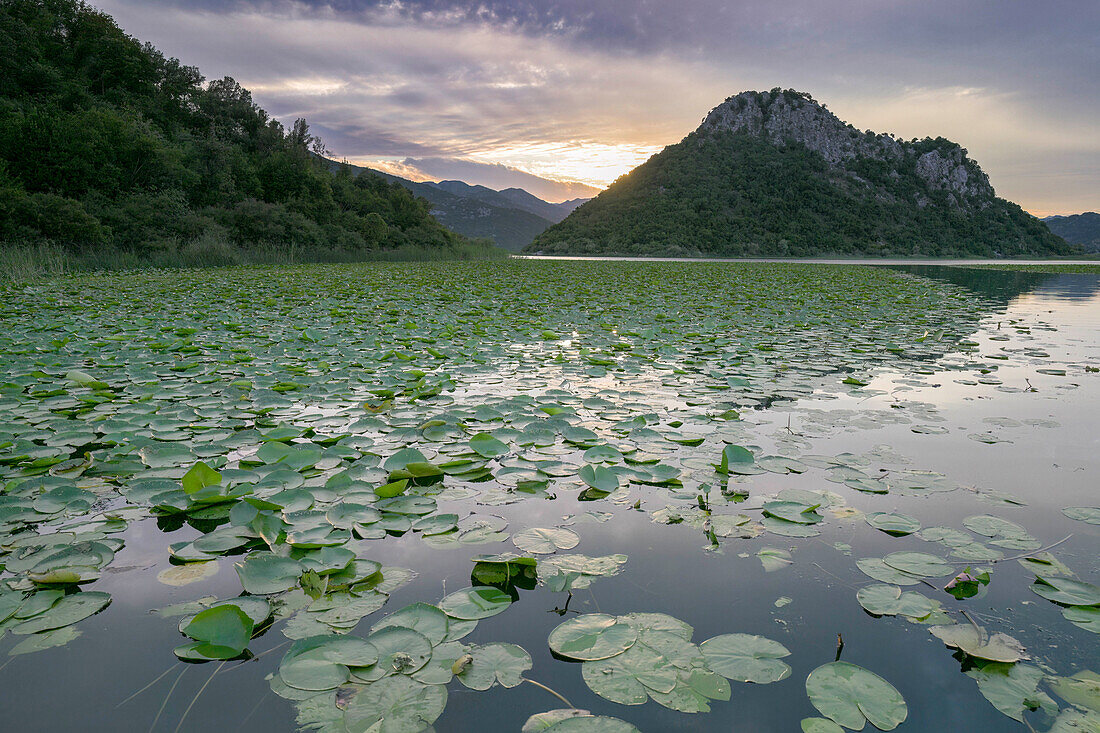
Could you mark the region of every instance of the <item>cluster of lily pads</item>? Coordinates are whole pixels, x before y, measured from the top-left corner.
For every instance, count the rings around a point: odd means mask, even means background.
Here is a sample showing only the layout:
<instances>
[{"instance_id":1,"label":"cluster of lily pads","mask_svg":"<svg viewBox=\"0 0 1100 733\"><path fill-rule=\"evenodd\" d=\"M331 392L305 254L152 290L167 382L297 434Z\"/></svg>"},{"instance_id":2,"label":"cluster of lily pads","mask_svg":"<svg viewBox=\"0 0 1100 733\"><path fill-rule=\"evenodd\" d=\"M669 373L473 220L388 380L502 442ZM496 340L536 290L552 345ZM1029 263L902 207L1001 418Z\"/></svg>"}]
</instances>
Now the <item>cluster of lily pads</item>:
<instances>
[{"instance_id":1,"label":"cluster of lily pads","mask_svg":"<svg viewBox=\"0 0 1100 733\"><path fill-rule=\"evenodd\" d=\"M893 272L840 267L723 265L703 279L699 265L478 264L438 266L325 267L81 276L5 293L0 350L9 360L0 388L0 631L25 636L12 654L63 645L80 633L73 625L108 606L110 595L90 589L122 548L126 528L140 522L166 532L162 584L199 584L232 559L243 594L174 604L161 615L180 616L177 656L189 662L246 659L251 641L274 626L293 643L270 680L273 691L296 704L301 725L331 730L416 731L431 725L443 712L452 680L473 690L518 686L532 663L527 651L509 643L463 644L479 619L508 610L516 587L571 593L624 571L627 556L573 554L591 528L632 510L649 512L654 522L699 532L714 554L761 536L784 547L750 545L767 572L791 566L800 540L817 537L828 523L861 523L896 538L911 537L946 547L951 558L905 549L855 563L875 583L859 589L856 602L869 613L921 623L965 658L982 694L1010 718L1037 707L1068 721L1096 719L1095 679L1054 676L1029 665L1018 642L959 617L948 600L981 597L1008 550L1035 575L1034 593L1062 607L1071 625L1096 632L1100 590L1074 575L1019 524L990 514L968 517L961 528L929 527L901 512L861 511L884 495L927 496L960 488L943 474L911 469L889 449L826 456L812 451L814 438L839 429L909 423L915 433L937 434L935 409L920 404L840 416L808 410L764 451L756 412L808 397L865 391L878 368L921 377L943 368L994 378L967 340L990 305L960 289ZM587 614L565 621L549 638L555 655L581 662L584 681L600 697L628 706L652 700L678 712L703 712L730 695L729 681L767 683L789 676L785 646L762 637L730 632L694 645L691 626L667 615L635 613L618 616ZM907 714L900 692L868 670L840 661L816 669L805 681L809 698L825 718L803 720L803 730L830 733L840 726L894 728ZM394 612L362 632L360 626L417 573L371 560L378 543L400 538L438 550L470 552L472 587ZM572 708L534 714L523 730L631 731L631 724ZM564 499L571 502L560 526L510 525L493 507ZM780 476L817 475L837 490L759 489ZM1096 507L1069 507L1066 518L1100 524ZM987 490L989 502L1013 506L1015 498ZM1073 706L1059 712L1040 683ZM933 598L902 587L932 585Z\"/></svg>"}]
</instances>

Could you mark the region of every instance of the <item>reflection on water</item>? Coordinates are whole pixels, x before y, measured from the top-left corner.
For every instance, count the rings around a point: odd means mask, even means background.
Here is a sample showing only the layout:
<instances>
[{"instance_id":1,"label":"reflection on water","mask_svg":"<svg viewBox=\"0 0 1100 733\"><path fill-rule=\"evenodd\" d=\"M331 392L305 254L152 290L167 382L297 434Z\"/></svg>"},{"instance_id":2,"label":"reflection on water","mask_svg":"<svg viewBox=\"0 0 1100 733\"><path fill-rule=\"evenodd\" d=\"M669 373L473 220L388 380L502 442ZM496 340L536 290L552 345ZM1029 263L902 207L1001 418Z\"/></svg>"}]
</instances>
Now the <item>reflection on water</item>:
<instances>
[{"instance_id":1,"label":"reflection on water","mask_svg":"<svg viewBox=\"0 0 1100 733\"><path fill-rule=\"evenodd\" d=\"M415 426L432 417L482 408L532 410L514 426L521 432L540 404L572 409L581 423L617 445L632 444L683 470L683 487L634 484L601 500L585 502L572 473L545 496L516 501L505 479L477 485L481 498L438 498L441 511L489 513L507 520L509 529L566 526L582 538L575 551L590 556L627 554L625 569L567 597L544 586L511 589L518 601L504 613L481 621L466 643L508 642L522 646L534 658L530 675L579 707L632 722L644 731L797 730L800 719L817 715L802 686L809 671L835 658L837 634L844 636L843 659L882 674L905 695L910 715L902 730L1015 730L1019 726L982 699L960 662L919 623L862 612L855 591L870 582L854 562L906 549L950 556L942 545L913 536L894 538L867 526L865 512L896 512L914 516L925 526L961 527L961 518L992 513L1020 524L1044 546L1058 542L1057 557L1085 580L1097 583L1097 527L1065 518L1062 507L1095 505L1100 378L1084 368L1100 364L1100 277L905 267L905 271L968 289L918 294L902 309L837 297L854 315L829 319L811 303L721 314L701 286L675 316L694 319L691 333L670 316L665 334L620 326L607 335L606 321L627 320L621 311L572 314L571 341L525 341L459 377L452 403L403 406L395 424ZM275 730L293 729L295 705L273 694L265 676L276 670L288 642L277 626L249 645L256 660L224 666L177 664L170 650L182 641L174 623L148 611L202 595L233 597L241 590L230 556L216 560L219 572L195 585L172 588L155 581L166 565L166 544L201 536L194 526L131 522L111 570L93 586L115 598L107 611L80 624L82 636L65 647L14 658L0 669L0 713L24 730L174 730ZM597 697L583 682L580 665L553 659L545 641L551 629L578 613L624 614L637 611L664 612L693 625L695 642L726 633L760 634L790 648L790 678L768 685L734 683L730 702L714 702L710 713L690 715L656 705L622 706ZM977 623L1020 639L1038 665L1059 676L1098 667L1095 636L1066 622L1059 608L1028 591L1031 576L1006 549L991 567L993 580L985 596L960 604L939 590L939 579L915 587L953 612L964 608ZM516 549L509 542L439 551L411 533L365 544L372 560L417 571L416 580L393 593L384 610L366 618L357 633L410 602L430 602L471 583L470 555ZM795 537L769 532L747 539L709 535L698 509L701 493L716 516L745 512L757 519L763 498L785 490L828 491L837 498L815 536ZM437 731L518 730L530 714L562 706L552 695L531 685L476 693L454 683ZM710 467L726 442L750 446L768 469L721 481ZM603 370L595 347L631 339L648 357ZM582 451L554 439L553 445L527 444L525 456L583 466ZM938 344L920 336L923 301L960 332ZM383 456L405 445L409 432L363 427ZM768 573L756 555L765 546L791 553L791 566ZM665 434L706 436L702 445L671 443ZM640 415L654 415L642 428L611 429ZM687 264L684 284L710 278ZM739 409L741 419L717 423L715 413ZM297 405L282 413L288 420L310 414ZM586 292L558 303L583 308ZM682 521L660 522L666 507ZM843 384L853 374L867 384ZM642 297L625 309L646 307Z\"/></svg>"}]
</instances>

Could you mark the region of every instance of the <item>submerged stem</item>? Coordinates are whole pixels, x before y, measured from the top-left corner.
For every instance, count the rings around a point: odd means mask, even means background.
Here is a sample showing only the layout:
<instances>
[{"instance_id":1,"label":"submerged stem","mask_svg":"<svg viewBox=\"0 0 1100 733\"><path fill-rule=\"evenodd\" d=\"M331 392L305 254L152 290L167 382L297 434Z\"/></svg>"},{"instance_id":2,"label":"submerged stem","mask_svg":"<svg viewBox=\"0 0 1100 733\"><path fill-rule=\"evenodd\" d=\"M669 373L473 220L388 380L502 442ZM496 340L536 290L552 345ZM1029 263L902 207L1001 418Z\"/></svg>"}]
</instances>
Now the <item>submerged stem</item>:
<instances>
[{"instance_id":1,"label":"submerged stem","mask_svg":"<svg viewBox=\"0 0 1100 733\"><path fill-rule=\"evenodd\" d=\"M532 679L527 678L523 678L524 681L534 685L552 694L572 709L574 707L571 702L563 696L549 687Z\"/></svg>"},{"instance_id":2,"label":"submerged stem","mask_svg":"<svg viewBox=\"0 0 1100 733\"><path fill-rule=\"evenodd\" d=\"M1067 541L1073 537L1073 533L1052 544L1034 551L1028 552L1015 556L991 561L994 563L1001 562L1033 556L1037 553L1049 551L1051 549Z\"/></svg>"},{"instance_id":3,"label":"submerged stem","mask_svg":"<svg viewBox=\"0 0 1100 733\"><path fill-rule=\"evenodd\" d=\"M212 680L214 676L219 673L226 663L226 661L222 661L195 695L181 717L173 733L179 733L184 721L195 703Z\"/></svg>"},{"instance_id":4,"label":"submerged stem","mask_svg":"<svg viewBox=\"0 0 1100 733\"><path fill-rule=\"evenodd\" d=\"M163 712L173 692L180 680L187 670L185 665L173 683L163 701L161 706L156 715L149 729L150 733L153 731Z\"/></svg>"},{"instance_id":5,"label":"submerged stem","mask_svg":"<svg viewBox=\"0 0 1100 733\"><path fill-rule=\"evenodd\" d=\"M122 706L154 685L178 666L181 663L177 663L171 666L144 687L134 693L116 705L116 709Z\"/></svg>"}]
</instances>

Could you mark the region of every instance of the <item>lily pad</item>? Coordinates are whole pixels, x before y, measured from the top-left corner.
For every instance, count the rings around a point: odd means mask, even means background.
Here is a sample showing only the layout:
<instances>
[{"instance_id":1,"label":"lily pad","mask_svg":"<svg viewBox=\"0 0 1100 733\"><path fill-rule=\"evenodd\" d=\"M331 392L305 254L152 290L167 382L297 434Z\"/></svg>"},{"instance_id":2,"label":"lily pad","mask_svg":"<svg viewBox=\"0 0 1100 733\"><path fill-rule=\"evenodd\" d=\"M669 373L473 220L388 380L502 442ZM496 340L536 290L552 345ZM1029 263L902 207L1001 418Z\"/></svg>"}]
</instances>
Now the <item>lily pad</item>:
<instances>
[{"instance_id":1,"label":"lily pad","mask_svg":"<svg viewBox=\"0 0 1100 733\"><path fill-rule=\"evenodd\" d=\"M569 620L559 625L550 633L548 641L550 647L555 653L564 658L585 661L606 659L622 653L631 647L637 639L638 633L634 627L621 621L616 617L604 614L585 614Z\"/></svg>"},{"instance_id":2,"label":"lily pad","mask_svg":"<svg viewBox=\"0 0 1100 733\"><path fill-rule=\"evenodd\" d=\"M699 648L706 659L709 668L725 677L738 681L762 684L783 680L790 675L790 666L778 660L790 655L789 650L781 644L761 636L745 634L726 634L711 638L701 643Z\"/></svg>"},{"instance_id":3,"label":"lily pad","mask_svg":"<svg viewBox=\"0 0 1100 733\"><path fill-rule=\"evenodd\" d=\"M906 704L900 692L884 679L870 671L853 664L838 661L825 664L812 671L806 681L806 689L812 703L823 715L840 725L855 730L863 730L866 721L883 731L892 730L906 720L908 712Z\"/></svg>"},{"instance_id":4,"label":"lily pad","mask_svg":"<svg viewBox=\"0 0 1100 733\"><path fill-rule=\"evenodd\" d=\"M1012 637L1000 632L990 635L983 629L972 624L957 624L948 626L933 626L928 630L948 646L957 648L969 655L981 659L992 661L1009 663L1029 658L1020 642Z\"/></svg>"},{"instance_id":5,"label":"lily pad","mask_svg":"<svg viewBox=\"0 0 1100 733\"><path fill-rule=\"evenodd\" d=\"M499 589L489 586L477 586L458 591L447 596L440 601L439 608L449 616L464 620L476 620L490 617L502 612L511 604L512 600L510 596Z\"/></svg>"}]
</instances>

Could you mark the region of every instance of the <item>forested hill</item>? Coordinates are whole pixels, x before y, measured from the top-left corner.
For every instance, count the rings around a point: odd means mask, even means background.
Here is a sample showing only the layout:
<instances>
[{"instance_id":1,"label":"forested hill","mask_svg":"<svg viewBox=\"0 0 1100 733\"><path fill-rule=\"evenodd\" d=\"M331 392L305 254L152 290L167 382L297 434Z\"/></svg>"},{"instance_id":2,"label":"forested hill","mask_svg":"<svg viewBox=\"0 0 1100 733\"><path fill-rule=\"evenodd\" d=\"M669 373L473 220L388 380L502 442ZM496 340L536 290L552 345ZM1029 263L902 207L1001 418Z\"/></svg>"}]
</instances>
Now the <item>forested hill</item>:
<instances>
[{"instance_id":1,"label":"forested hill","mask_svg":"<svg viewBox=\"0 0 1100 733\"><path fill-rule=\"evenodd\" d=\"M243 249L283 247L348 254L407 246L452 247L467 241L442 226L429 213L430 205L401 186L374 175L331 170L314 156L324 148L301 119L289 131L254 103L249 92L229 77L205 83L197 68L186 66L125 34L110 17L74 0L4 0L0 5L0 245L48 241L79 251L123 250L149 255L222 241Z\"/></svg>"},{"instance_id":2,"label":"forested hill","mask_svg":"<svg viewBox=\"0 0 1100 733\"><path fill-rule=\"evenodd\" d=\"M997 197L985 174L960 146L943 138L903 141L888 135L861 131L843 122L804 92L774 89L769 92L744 92L728 99L708 115L700 127L679 143L669 146L536 238L526 251L550 254L610 254L680 256L967 256L992 257L1071 255L1082 251L1052 234L1045 225L1015 204Z\"/></svg>"},{"instance_id":3,"label":"forested hill","mask_svg":"<svg viewBox=\"0 0 1100 733\"><path fill-rule=\"evenodd\" d=\"M1079 214L1064 216L1053 216L1042 219L1051 231L1072 244L1080 244L1089 252L1100 252L1100 213L1092 212L1087 212Z\"/></svg>"}]
</instances>

